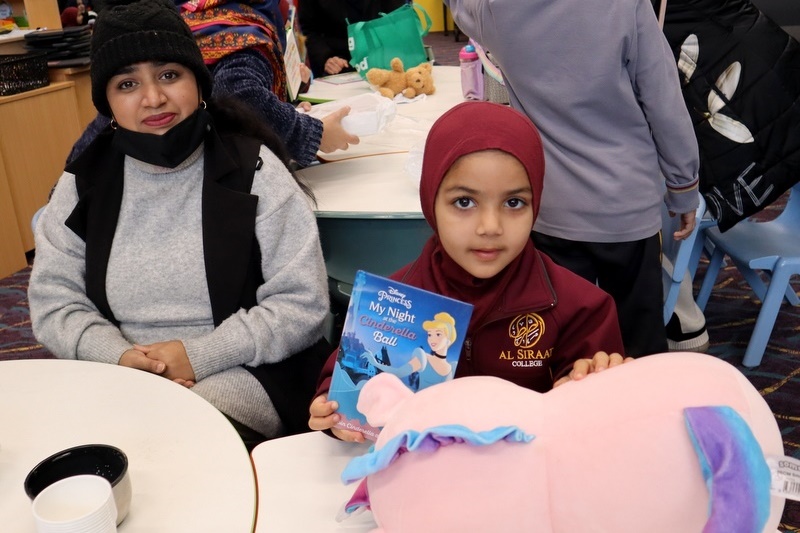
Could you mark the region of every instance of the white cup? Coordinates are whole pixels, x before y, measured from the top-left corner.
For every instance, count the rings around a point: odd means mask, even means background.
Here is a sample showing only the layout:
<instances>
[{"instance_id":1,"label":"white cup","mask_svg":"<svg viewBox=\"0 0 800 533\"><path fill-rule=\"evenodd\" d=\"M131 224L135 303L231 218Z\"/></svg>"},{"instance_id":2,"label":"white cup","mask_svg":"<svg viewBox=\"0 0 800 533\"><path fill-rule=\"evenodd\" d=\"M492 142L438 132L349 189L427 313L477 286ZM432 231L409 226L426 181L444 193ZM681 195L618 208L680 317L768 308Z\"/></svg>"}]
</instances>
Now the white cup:
<instances>
[{"instance_id":1,"label":"white cup","mask_svg":"<svg viewBox=\"0 0 800 533\"><path fill-rule=\"evenodd\" d=\"M104 478L94 475L79 475L60 480L47 487L33 500L32 509L38 533L116 533L116 518L117 512L110 482Z\"/></svg>"}]
</instances>

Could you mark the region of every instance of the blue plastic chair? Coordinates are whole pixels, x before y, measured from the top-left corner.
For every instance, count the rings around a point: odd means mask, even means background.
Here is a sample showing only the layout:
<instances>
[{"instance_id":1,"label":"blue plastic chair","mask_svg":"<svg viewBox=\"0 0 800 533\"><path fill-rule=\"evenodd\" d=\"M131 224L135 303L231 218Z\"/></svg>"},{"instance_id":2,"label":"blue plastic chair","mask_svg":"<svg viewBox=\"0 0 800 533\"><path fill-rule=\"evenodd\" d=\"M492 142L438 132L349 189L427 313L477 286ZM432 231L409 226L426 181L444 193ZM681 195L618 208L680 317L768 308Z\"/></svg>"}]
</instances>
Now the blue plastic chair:
<instances>
[{"instance_id":1,"label":"blue plastic chair","mask_svg":"<svg viewBox=\"0 0 800 533\"><path fill-rule=\"evenodd\" d=\"M32 217L31 222L31 228L34 233L35 233L37 223L39 218L45 207L46 206L42 206L36 211Z\"/></svg>"},{"instance_id":2,"label":"blue plastic chair","mask_svg":"<svg viewBox=\"0 0 800 533\"><path fill-rule=\"evenodd\" d=\"M387 276L417 258L424 244L433 232L423 217L389 217L329 217L318 214L317 220L324 259L328 276L330 296L334 301L346 306L348 304L356 271L360 269L382 276Z\"/></svg>"},{"instance_id":3,"label":"blue plastic chair","mask_svg":"<svg viewBox=\"0 0 800 533\"><path fill-rule=\"evenodd\" d=\"M762 222L743 220L723 234L715 226L704 230L704 236L713 247L708 268L697 298L697 303L701 310L705 308L725 256L729 256L762 303L743 361L745 367L759 366L784 297L793 306L800 305L800 300L791 285L791 277L800 273L800 182L791 189L786 206L779 216L772 221ZM762 278L759 271L766 274L767 284Z\"/></svg>"},{"instance_id":4,"label":"blue plastic chair","mask_svg":"<svg viewBox=\"0 0 800 533\"><path fill-rule=\"evenodd\" d=\"M699 260L702 247L697 248L698 236L706 209L706 203L702 196L698 194L700 199L696 214L696 225L690 236L686 240L675 242L671 234L679 228L680 216L670 217L666 204L662 204L662 251L672 265L671 273L666 267L662 271L662 278L664 285L664 324L668 323L673 313L678 297L680 286L684 278L688 275L689 279L693 279Z\"/></svg>"}]
</instances>

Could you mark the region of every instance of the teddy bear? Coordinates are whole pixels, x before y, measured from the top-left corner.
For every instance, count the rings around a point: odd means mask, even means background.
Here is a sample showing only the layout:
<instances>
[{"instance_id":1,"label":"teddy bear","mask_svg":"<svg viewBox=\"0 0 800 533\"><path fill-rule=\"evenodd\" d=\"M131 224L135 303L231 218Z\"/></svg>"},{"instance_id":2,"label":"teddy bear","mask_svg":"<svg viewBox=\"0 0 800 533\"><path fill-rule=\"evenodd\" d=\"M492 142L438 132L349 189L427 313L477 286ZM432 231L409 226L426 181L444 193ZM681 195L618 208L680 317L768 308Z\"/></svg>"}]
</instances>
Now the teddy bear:
<instances>
[{"instance_id":1,"label":"teddy bear","mask_svg":"<svg viewBox=\"0 0 800 533\"><path fill-rule=\"evenodd\" d=\"M435 92L435 87L433 82L432 69L432 65L426 61L415 67L410 68L405 72L406 81L408 88L414 91L414 96L409 96L404 90L403 95L409 98L422 94L430 95Z\"/></svg>"},{"instance_id":2,"label":"teddy bear","mask_svg":"<svg viewBox=\"0 0 800 533\"><path fill-rule=\"evenodd\" d=\"M401 94L407 98L413 98L420 94L433 94L435 89L433 84L432 67L429 63L423 63L406 71L400 58L393 58L390 63L391 70L376 68L369 69L366 75L367 82L378 88L379 93L386 98L393 99L397 94Z\"/></svg>"},{"instance_id":3,"label":"teddy bear","mask_svg":"<svg viewBox=\"0 0 800 533\"><path fill-rule=\"evenodd\" d=\"M762 533L776 531L785 504L784 498L770 493L771 475L766 458L783 456L781 433L767 403L741 372L725 361L703 354L673 352L646 357L540 394L495 377L475 376L451 380L414 393L396 377L384 372L370 379L360 393L357 406L373 427L383 427L374 446L366 455L354 458L341 475L344 482L362 481L344 512L370 509L381 532L425 531L632 532Z\"/></svg>"}]
</instances>

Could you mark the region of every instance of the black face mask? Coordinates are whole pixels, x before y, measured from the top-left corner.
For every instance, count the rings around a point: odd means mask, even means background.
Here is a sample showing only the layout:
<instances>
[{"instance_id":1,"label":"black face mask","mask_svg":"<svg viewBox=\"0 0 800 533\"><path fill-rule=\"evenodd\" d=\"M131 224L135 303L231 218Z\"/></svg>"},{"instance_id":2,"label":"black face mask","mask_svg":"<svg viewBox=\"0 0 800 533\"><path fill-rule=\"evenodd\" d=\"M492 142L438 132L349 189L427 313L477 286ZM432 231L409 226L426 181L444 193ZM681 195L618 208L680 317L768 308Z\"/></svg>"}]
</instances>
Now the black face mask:
<instances>
[{"instance_id":1,"label":"black face mask","mask_svg":"<svg viewBox=\"0 0 800 533\"><path fill-rule=\"evenodd\" d=\"M127 155L139 160L150 164L168 168L174 168L189 157L202 142L207 131L210 130L211 116L204 108L198 108L195 112L162 135L136 132L120 127L115 129L112 145Z\"/></svg>"}]
</instances>

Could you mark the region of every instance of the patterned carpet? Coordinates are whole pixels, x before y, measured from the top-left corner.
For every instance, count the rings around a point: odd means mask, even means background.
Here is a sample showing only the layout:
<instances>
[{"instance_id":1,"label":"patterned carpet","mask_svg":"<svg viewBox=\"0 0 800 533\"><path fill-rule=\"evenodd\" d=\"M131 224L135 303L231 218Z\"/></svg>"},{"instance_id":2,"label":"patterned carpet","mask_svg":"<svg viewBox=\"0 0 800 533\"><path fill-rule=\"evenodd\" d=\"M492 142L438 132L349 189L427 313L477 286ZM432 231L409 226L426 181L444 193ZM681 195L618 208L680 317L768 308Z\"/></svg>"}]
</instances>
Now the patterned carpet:
<instances>
[{"instance_id":1,"label":"patterned carpet","mask_svg":"<svg viewBox=\"0 0 800 533\"><path fill-rule=\"evenodd\" d=\"M773 411L782 432L785 454L800 459L800 308L793 308L784 302L761 365L753 370L739 366L759 310L759 302L754 299L746 283L733 267L728 266L721 272L706 310L707 323L711 341L710 354L725 360L738 367L761 393ZM0 359L52 358L51 354L35 341L32 335L26 293L31 268L27 268L0 281ZM438 64L456 64L451 55L466 43L463 35L460 42L455 42L452 35L431 34L425 41L433 44ZM783 533L800 532L800 503L787 501L780 529ZM773 217L782 205L778 202L766 210L759 218ZM701 280L704 268L701 264L696 280Z\"/></svg>"}]
</instances>

